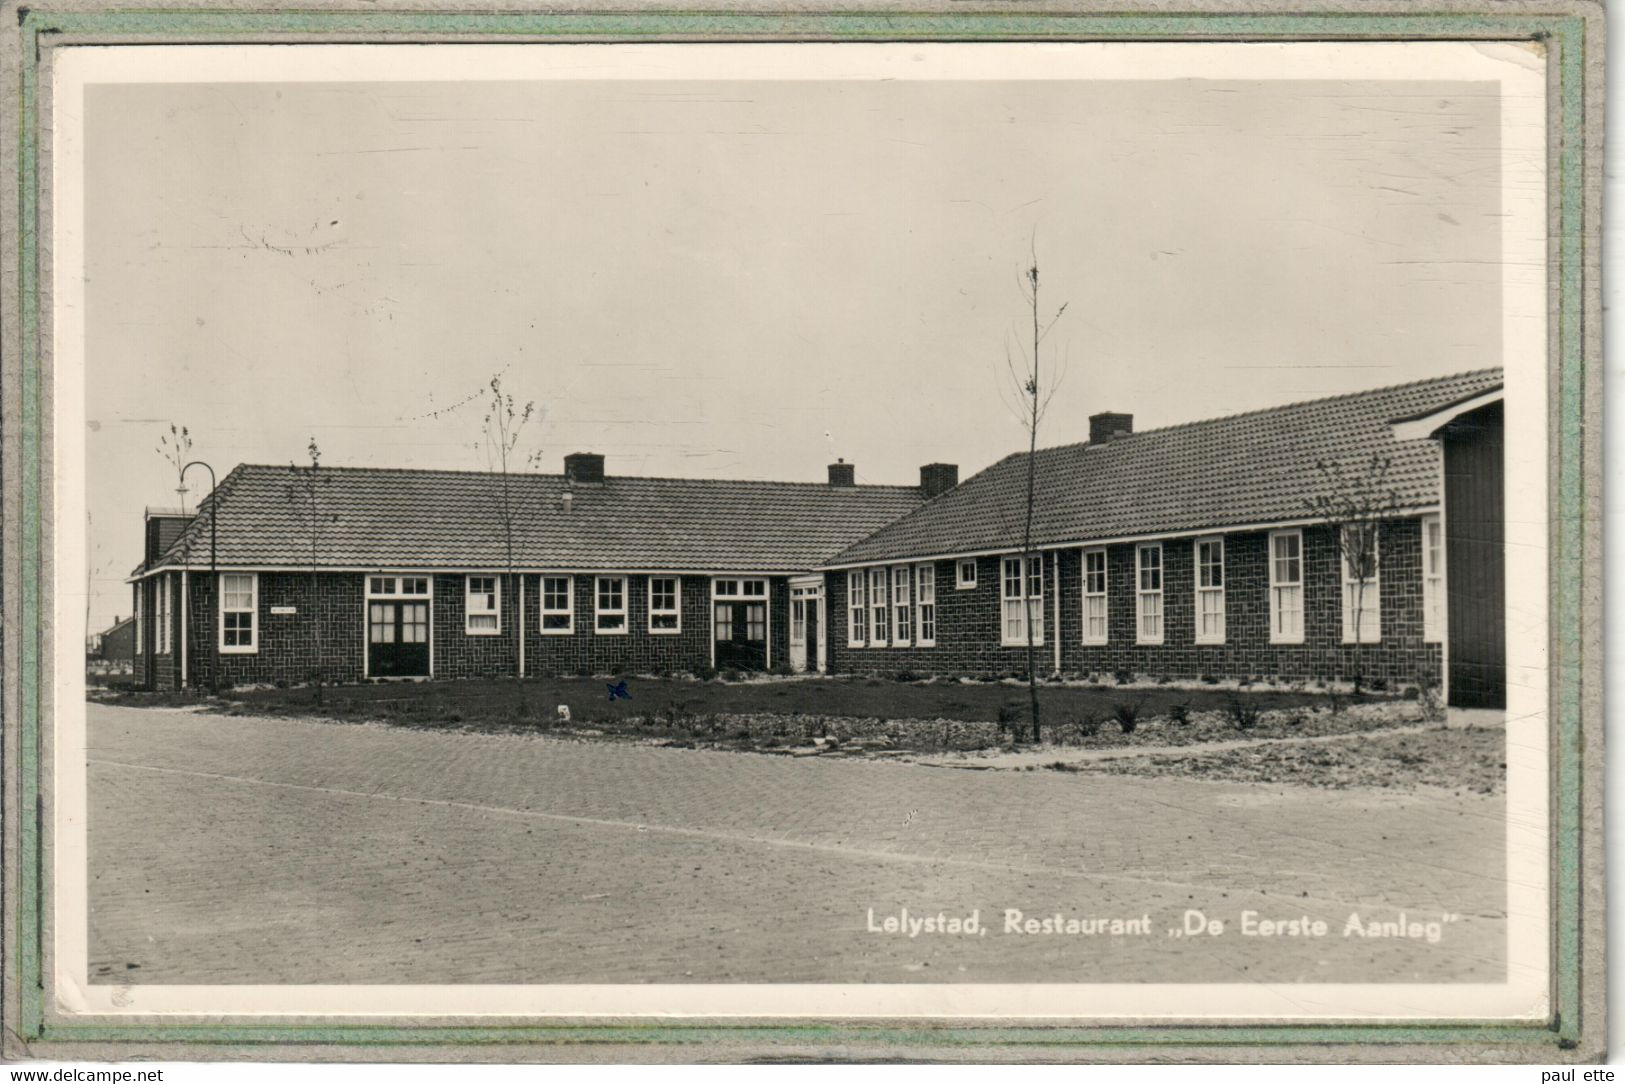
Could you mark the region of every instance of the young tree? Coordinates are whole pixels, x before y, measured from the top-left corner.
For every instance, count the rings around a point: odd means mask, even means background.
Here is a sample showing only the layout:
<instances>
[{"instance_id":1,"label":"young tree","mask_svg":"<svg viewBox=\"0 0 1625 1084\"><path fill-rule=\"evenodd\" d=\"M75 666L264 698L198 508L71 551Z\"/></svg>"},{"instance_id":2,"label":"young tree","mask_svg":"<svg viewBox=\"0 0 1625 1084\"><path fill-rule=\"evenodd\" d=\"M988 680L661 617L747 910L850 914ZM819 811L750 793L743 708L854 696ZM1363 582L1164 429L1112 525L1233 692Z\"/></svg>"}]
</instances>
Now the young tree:
<instances>
[{"instance_id":1,"label":"young tree","mask_svg":"<svg viewBox=\"0 0 1625 1084\"><path fill-rule=\"evenodd\" d=\"M1364 630L1366 613L1380 614L1380 598L1370 597L1378 577L1382 524L1396 515L1401 503L1389 479L1392 458L1374 452L1367 460L1355 461L1320 459L1315 464L1321 478L1321 490L1306 500L1310 513L1330 528L1339 548L1339 579L1342 586L1344 618L1352 633L1354 648L1354 692L1359 693L1364 682Z\"/></svg>"},{"instance_id":2,"label":"young tree","mask_svg":"<svg viewBox=\"0 0 1625 1084\"><path fill-rule=\"evenodd\" d=\"M301 466L290 462L288 483L285 494L298 523L302 540L308 543L310 588L309 607L311 642L316 656L312 676L317 706L324 703L325 665L324 642L319 604L319 565L324 528L339 518L327 508L327 496L330 479L320 468L321 451L313 436L307 446L309 466Z\"/></svg>"},{"instance_id":3,"label":"young tree","mask_svg":"<svg viewBox=\"0 0 1625 1084\"><path fill-rule=\"evenodd\" d=\"M1041 347L1049 332L1066 312L1067 304L1063 303L1046 323L1042 317L1039 295L1040 275L1036 251L1022 276L1021 289L1031 316L1031 353L1021 344L1014 353L1007 349L1006 363L1019 406L1019 415L1028 437L1020 567L1024 613L1026 666L1028 682L1031 741L1041 741L1041 722L1038 689L1035 625L1042 616L1042 602L1032 600L1031 585L1035 575L1041 584L1043 575L1042 560L1033 550L1033 530L1036 502L1037 463L1036 458L1038 434L1048 407L1060 382L1060 366L1054 366L1055 378L1049 379L1041 368ZM1019 368L1015 356L1019 354L1023 360Z\"/></svg>"},{"instance_id":4,"label":"young tree","mask_svg":"<svg viewBox=\"0 0 1625 1084\"><path fill-rule=\"evenodd\" d=\"M502 597L513 600L517 609L515 554L515 534L521 506L514 487L513 470L520 462L535 463L535 455L521 457L519 446L524 429L536 414L534 400L517 405L512 395L503 390L501 376L497 373L488 382L489 398L482 422L481 439L475 446L484 452L488 470L494 477L493 509L501 530L505 555L505 572ZM515 678L522 678L520 621L512 621L516 647Z\"/></svg>"}]
</instances>

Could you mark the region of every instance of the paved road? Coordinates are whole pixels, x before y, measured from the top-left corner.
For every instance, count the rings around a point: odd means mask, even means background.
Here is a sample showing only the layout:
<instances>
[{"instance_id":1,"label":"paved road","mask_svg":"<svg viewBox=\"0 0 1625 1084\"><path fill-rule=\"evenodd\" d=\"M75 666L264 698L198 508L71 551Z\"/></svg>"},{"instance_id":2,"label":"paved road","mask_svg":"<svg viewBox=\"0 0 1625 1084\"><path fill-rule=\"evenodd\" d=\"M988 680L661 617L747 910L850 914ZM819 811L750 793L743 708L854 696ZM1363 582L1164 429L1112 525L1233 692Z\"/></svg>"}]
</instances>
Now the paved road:
<instances>
[{"instance_id":1,"label":"paved road","mask_svg":"<svg viewBox=\"0 0 1625 1084\"><path fill-rule=\"evenodd\" d=\"M967 772L881 761L807 759L98 706L90 707L91 962L94 980L163 983L523 982L1500 981L1504 974L1503 807L1501 798L1356 792L1046 772ZM1151 936L1006 934L1004 909L1081 918L1153 916ZM867 931L870 908L878 919L907 907L914 915L979 911L987 935L907 937ZM1426 921L1454 912L1439 941L1342 937L1348 916L1391 921L1400 910ZM1329 921L1326 938L1244 937L1237 928L1242 911ZM1166 935L1190 907L1227 922L1225 935L1190 940Z\"/></svg>"}]
</instances>

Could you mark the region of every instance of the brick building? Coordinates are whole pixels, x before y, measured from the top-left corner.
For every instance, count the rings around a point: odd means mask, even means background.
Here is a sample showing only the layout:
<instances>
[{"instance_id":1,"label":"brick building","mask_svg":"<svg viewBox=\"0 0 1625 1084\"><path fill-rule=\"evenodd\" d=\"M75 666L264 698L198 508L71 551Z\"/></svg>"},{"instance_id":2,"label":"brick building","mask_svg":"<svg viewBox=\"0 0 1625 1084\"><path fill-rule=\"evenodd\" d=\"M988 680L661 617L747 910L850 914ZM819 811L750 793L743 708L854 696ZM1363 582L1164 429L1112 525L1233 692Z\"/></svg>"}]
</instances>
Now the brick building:
<instances>
[{"instance_id":1,"label":"brick building","mask_svg":"<svg viewBox=\"0 0 1625 1084\"><path fill-rule=\"evenodd\" d=\"M828 485L607 476L601 455L569 455L563 474L513 476L513 560L497 508L499 477L478 473L332 468L319 470L320 533L313 553L308 520L289 499L290 467L236 467L194 516L149 512L144 565L135 572L137 678L152 686L309 680L320 664L327 681L761 668L944 675L1024 672L1029 621L1044 673L1383 680L1396 684L1439 685L1464 602L1446 594L1445 471L1454 406L1500 395L1500 370L1488 370L1137 433L1130 414L1096 414L1088 442L1038 451L1031 558L1021 559L1027 455L1011 455L959 485L954 465L922 466L919 486L856 486L851 464L831 464ZM1378 491L1385 511L1367 556L1311 500L1360 486ZM1456 454L1462 471L1480 470L1485 457Z\"/></svg>"}]
</instances>

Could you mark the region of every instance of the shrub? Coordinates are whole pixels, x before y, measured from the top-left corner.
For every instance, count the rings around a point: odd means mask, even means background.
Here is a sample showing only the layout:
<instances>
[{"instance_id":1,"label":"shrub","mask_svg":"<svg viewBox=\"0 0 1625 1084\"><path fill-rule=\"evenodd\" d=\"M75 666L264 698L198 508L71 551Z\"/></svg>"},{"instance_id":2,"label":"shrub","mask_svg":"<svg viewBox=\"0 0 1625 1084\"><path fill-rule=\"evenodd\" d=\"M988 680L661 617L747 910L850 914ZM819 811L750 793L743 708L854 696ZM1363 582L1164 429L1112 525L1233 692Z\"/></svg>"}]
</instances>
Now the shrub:
<instances>
[{"instance_id":1,"label":"shrub","mask_svg":"<svg viewBox=\"0 0 1625 1084\"><path fill-rule=\"evenodd\" d=\"M1009 700L1000 706L997 717L1002 730L1010 724L1020 722L1026 718L1027 706L1024 701Z\"/></svg>"},{"instance_id":2,"label":"shrub","mask_svg":"<svg viewBox=\"0 0 1625 1084\"><path fill-rule=\"evenodd\" d=\"M911 670L904 669L897 672L894 676L894 680L899 683L911 683L920 680L920 676Z\"/></svg>"},{"instance_id":3,"label":"shrub","mask_svg":"<svg viewBox=\"0 0 1625 1084\"><path fill-rule=\"evenodd\" d=\"M1145 701L1144 696L1128 700L1115 702L1113 706L1113 716L1120 726L1123 734L1131 734L1136 730L1138 718Z\"/></svg>"},{"instance_id":4,"label":"shrub","mask_svg":"<svg viewBox=\"0 0 1625 1084\"><path fill-rule=\"evenodd\" d=\"M1384 692L1388 687L1388 682L1386 678L1380 677L1375 677L1366 682L1366 687L1373 692Z\"/></svg>"},{"instance_id":5,"label":"shrub","mask_svg":"<svg viewBox=\"0 0 1625 1084\"><path fill-rule=\"evenodd\" d=\"M719 674L715 667L707 666L702 666L694 670L693 676L697 679L703 682L709 682L715 680Z\"/></svg>"},{"instance_id":6,"label":"shrub","mask_svg":"<svg viewBox=\"0 0 1625 1084\"><path fill-rule=\"evenodd\" d=\"M1200 682L1209 685L1216 685L1220 679L1216 675L1209 673L1205 673L1200 676Z\"/></svg>"},{"instance_id":7,"label":"shrub","mask_svg":"<svg viewBox=\"0 0 1625 1084\"><path fill-rule=\"evenodd\" d=\"M1114 672L1114 680L1119 685L1127 685L1132 683L1134 679L1134 675L1131 671L1125 670L1118 670Z\"/></svg>"},{"instance_id":8,"label":"shrub","mask_svg":"<svg viewBox=\"0 0 1625 1084\"><path fill-rule=\"evenodd\" d=\"M1159 685L1167 685L1171 680L1170 676L1166 674L1162 674L1157 677L1156 682Z\"/></svg>"},{"instance_id":9,"label":"shrub","mask_svg":"<svg viewBox=\"0 0 1625 1084\"><path fill-rule=\"evenodd\" d=\"M737 682L741 680L741 675L739 671L730 669L722 673L721 677L724 682Z\"/></svg>"},{"instance_id":10,"label":"shrub","mask_svg":"<svg viewBox=\"0 0 1625 1084\"><path fill-rule=\"evenodd\" d=\"M1101 722L1093 713L1087 713L1075 724L1082 738L1090 738L1094 737L1099 733Z\"/></svg>"},{"instance_id":11,"label":"shrub","mask_svg":"<svg viewBox=\"0 0 1625 1084\"><path fill-rule=\"evenodd\" d=\"M1171 721L1177 725L1184 726L1190 722L1188 703L1182 702L1170 706L1168 714Z\"/></svg>"},{"instance_id":12,"label":"shrub","mask_svg":"<svg viewBox=\"0 0 1625 1084\"><path fill-rule=\"evenodd\" d=\"M1254 728L1259 721L1261 710L1251 698L1232 693L1226 700L1226 709L1232 724L1237 730L1249 730Z\"/></svg>"},{"instance_id":13,"label":"shrub","mask_svg":"<svg viewBox=\"0 0 1625 1084\"><path fill-rule=\"evenodd\" d=\"M1404 700L1411 701L1416 701L1420 699L1421 695L1421 691L1414 685L1407 685L1403 690L1401 695Z\"/></svg>"},{"instance_id":14,"label":"shrub","mask_svg":"<svg viewBox=\"0 0 1625 1084\"><path fill-rule=\"evenodd\" d=\"M787 660L781 660L773 665L771 669L771 673L776 676L789 676L794 675L795 671Z\"/></svg>"}]
</instances>

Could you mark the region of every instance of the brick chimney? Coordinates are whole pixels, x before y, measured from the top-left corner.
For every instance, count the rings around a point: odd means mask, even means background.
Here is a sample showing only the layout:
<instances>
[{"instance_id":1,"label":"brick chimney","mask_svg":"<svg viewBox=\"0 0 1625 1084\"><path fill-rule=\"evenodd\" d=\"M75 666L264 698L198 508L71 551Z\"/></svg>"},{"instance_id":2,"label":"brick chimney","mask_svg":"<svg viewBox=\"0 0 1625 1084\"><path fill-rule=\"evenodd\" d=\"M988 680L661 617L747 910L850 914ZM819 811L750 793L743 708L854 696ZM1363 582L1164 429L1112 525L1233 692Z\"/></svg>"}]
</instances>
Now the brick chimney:
<instances>
[{"instance_id":1,"label":"brick chimney","mask_svg":"<svg viewBox=\"0 0 1625 1084\"><path fill-rule=\"evenodd\" d=\"M832 486L855 486L855 465L844 462L844 458L839 458L836 464L828 464L828 483Z\"/></svg>"},{"instance_id":2,"label":"brick chimney","mask_svg":"<svg viewBox=\"0 0 1625 1084\"><path fill-rule=\"evenodd\" d=\"M956 464L940 463L932 463L920 466L920 489L924 498L928 500L958 485L958 468Z\"/></svg>"},{"instance_id":3,"label":"brick chimney","mask_svg":"<svg viewBox=\"0 0 1625 1084\"><path fill-rule=\"evenodd\" d=\"M574 453L566 456L564 460L564 473L567 480L574 485L591 485L602 484L605 478L604 455L591 453Z\"/></svg>"},{"instance_id":4,"label":"brick chimney","mask_svg":"<svg viewBox=\"0 0 1625 1084\"><path fill-rule=\"evenodd\" d=\"M1101 412L1090 416L1089 444L1105 443L1119 436L1128 435L1133 432L1133 415L1125 413Z\"/></svg>"}]
</instances>

